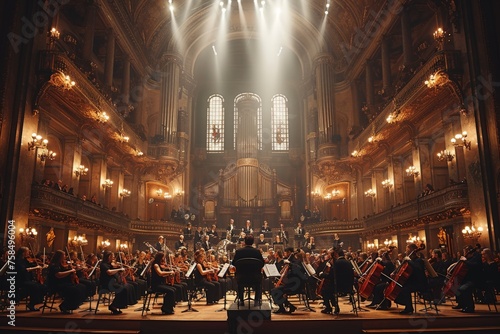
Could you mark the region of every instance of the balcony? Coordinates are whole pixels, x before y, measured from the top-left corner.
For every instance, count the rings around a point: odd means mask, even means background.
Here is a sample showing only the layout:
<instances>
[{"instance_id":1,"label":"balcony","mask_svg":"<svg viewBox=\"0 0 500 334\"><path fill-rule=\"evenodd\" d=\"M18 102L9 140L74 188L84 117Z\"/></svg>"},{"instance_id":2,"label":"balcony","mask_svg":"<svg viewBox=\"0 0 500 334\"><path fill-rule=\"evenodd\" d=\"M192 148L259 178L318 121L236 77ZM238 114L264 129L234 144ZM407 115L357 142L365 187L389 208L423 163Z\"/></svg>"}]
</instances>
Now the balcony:
<instances>
[{"instance_id":1,"label":"balcony","mask_svg":"<svg viewBox=\"0 0 500 334\"><path fill-rule=\"evenodd\" d=\"M88 201L84 201L76 197L65 192L44 186L38 185L33 185L31 189L31 193L30 216L45 219L64 224L71 223L85 228L109 231L116 231L128 233L130 219L122 214L111 211Z\"/></svg>"},{"instance_id":2,"label":"balcony","mask_svg":"<svg viewBox=\"0 0 500 334\"><path fill-rule=\"evenodd\" d=\"M458 184L435 192L407 203L400 205L365 219L366 228L365 232L377 233L377 231L382 231L402 229L413 226L421 225L435 221L440 221L454 218L462 215L468 211L469 204L467 184Z\"/></svg>"}]
</instances>

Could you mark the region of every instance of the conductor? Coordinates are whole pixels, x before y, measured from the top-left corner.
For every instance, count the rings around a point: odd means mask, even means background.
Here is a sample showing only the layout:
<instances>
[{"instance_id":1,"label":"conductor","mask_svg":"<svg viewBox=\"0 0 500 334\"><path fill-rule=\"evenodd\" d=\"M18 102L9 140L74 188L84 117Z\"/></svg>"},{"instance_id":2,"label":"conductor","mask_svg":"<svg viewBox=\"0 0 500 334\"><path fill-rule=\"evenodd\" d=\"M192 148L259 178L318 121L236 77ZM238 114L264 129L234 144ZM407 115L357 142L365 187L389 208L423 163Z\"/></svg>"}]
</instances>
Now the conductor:
<instances>
[{"instance_id":1,"label":"conductor","mask_svg":"<svg viewBox=\"0 0 500 334\"><path fill-rule=\"evenodd\" d=\"M255 295L254 306L258 306L261 305L262 291L262 273L261 271L265 263L263 258L259 250L253 247L254 241L253 235L247 234L244 239L245 247L236 250L233 260L233 264L236 268L236 278L238 289L237 293L240 306L244 306L244 286L252 286L255 290Z\"/></svg>"}]
</instances>

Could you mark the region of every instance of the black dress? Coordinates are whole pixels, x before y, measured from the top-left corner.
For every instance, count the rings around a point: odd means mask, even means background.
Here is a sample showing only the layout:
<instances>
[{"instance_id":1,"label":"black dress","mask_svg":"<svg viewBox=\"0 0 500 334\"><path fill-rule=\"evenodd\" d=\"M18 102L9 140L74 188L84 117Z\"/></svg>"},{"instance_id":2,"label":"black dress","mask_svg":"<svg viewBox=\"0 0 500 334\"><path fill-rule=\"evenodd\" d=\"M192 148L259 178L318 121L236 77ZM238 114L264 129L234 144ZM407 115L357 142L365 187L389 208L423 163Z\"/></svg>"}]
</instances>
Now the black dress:
<instances>
[{"instance_id":1,"label":"black dress","mask_svg":"<svg viewBox=\"0 0 500 334\"><path fill-rule=\"evenodd\" d=\"M64 267L59 264L51 264L49 267L48 277L47 278L49 287L52 292L56 292L63 298L63 302L59 305L61 310L73 310L78 309L85 299L87 294L87 289L85 285L75 282L71 274L61 278L55 277L58 273L70 270L70 267Z\"/></svg>"},{"instance_id":2,"label":"black dress","mask_svg":"<svg viewBox=\"0 0 500 334\"><path fill-rule=\"evenodd\" d=\"M154 266L151 271L151 289L155 292L163 293L163 299L162 312L168 314L172 314L174 311L175 301L175 297L176 289L173 287L165 283L165 277L159 276Z\"/></svg>"}]
</instances>

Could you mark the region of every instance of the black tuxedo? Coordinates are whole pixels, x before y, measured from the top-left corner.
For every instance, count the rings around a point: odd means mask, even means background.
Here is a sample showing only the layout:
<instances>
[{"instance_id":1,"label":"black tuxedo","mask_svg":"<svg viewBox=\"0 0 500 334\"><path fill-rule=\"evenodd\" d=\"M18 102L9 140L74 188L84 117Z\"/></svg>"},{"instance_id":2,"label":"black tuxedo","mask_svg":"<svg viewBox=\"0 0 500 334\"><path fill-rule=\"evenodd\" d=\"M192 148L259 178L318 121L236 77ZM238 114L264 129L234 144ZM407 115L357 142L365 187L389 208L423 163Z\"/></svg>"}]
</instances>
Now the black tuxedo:
<instances>
[{"instance_id":1,"label":"black tuxedo","mask_svg":"<svg viewBox=\"0 0 500 334\"><path fill-rule=\"evenodd\" d=\"M231 238L233 236L235 236L239 234L239 230L233 225L231 230L231 225L228 225L226 229L228 231L230 231Z\"/></svg>"},{"instance_id":2,"label":"black tuxedo","mask_svg":"<svg viewBox=\"0 0 500 334\"><path fill-rule=\"evenodd\" d=\"M175 250L177 250L182 247L186 247L187 249L187 245L185 241L182 241L182 243L179 239L178 241L176 241L174 248L175 246Z\"/></svg>"},{"instance_id":3,"label":"black tuxedo","mask_svg":"<svg viewBox=\"0 0 500 334\"><path fill-rule=\"evenodd\" d=\"M250 246L246 246L235 251L235 255L233 259L233 264L236 268L236 279L238 283L238 297L240 301L243 301L244 289L244 284L248 284L253 283L255 290L255 302L260 301L262 296L262 275L261 270L265 263L265 262L259 250ZM238 265L238 260L247 258L258 259L261 263L259 270L255 270L254 272L250 272L248 267Z\"/></svg>"},{"instance_id":4,"label":"black tuxedo","mask_svg":"<svg viewBox=\"0 0 500 334\"><path fill-rule=\"evenodd\" d=\"M334 269L334 276L336 280L336 285L337 293L348 293L353 290L354 276L354 272L351 263L342 256L335 260L333 267Z\"/></svg>"},{"instance_id":5,"label":"black tuxedo","mask_svg":"<svg viewBox=\"0 0 500 334\"><path fill-rule=\"evenodd\" d=\"M209 251L207 250L211 249L211 245L209 241L203 241L202 243L202 247L205 251Z\"/></svg>"}]
</instances>

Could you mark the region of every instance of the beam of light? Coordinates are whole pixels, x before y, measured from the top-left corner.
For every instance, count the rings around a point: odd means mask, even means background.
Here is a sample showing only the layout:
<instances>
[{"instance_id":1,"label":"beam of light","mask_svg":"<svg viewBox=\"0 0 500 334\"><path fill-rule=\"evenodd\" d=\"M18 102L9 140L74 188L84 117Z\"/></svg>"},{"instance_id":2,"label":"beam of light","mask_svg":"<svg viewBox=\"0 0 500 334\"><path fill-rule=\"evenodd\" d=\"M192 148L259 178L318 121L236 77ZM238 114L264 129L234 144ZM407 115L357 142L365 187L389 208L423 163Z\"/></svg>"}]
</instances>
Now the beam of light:
<instances>
[{"instance_id":1,"label":"beam of light","mask_svg":"<svg viewBox=\"0 0 500 334\"><path fill-rule=\"evenodd\" d=\"M215 45L212 45L212 49L215 56L217 56L218 55L216 50Z\"/></svg>"},{"instance_id":2,"label":"beam of light","mask_svg":"<svg viewBox=\"0 0 500 334\"><path fill-rule=\"evenodd\" d=\"M281 46L278 52L277 57L279 57L281 55L283 48L282 46Z\"/></svg>"}]
</instances>

